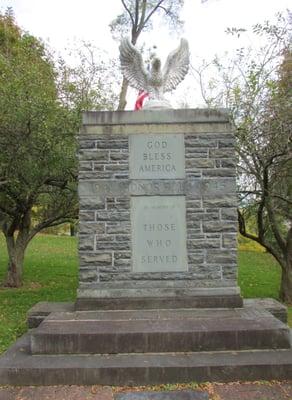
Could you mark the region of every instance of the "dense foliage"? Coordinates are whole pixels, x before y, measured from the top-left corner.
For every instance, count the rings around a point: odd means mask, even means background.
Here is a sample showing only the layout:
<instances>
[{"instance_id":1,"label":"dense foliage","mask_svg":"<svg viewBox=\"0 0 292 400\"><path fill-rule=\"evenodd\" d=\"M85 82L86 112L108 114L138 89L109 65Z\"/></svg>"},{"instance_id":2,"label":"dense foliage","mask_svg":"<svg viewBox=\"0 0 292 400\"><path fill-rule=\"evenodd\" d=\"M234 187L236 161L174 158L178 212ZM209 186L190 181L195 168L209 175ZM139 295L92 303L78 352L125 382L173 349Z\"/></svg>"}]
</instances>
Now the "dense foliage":
<instances>
[{"instance_id":1,"label":"dense foliage","mask_svg":"<svg viewBox=\"0 0 292 400\"><path fill-rule=\"evenodd\" d=\"M83 44L75 55L78 62L74 67L68 66L62 59L55 61L41 41L21 30L16 23L12 11L8 10L4 15L0 15L0 199L0 228L5 236L9 255L8 270L4 284L11 287L20 286L22 282L23 261L26 248L31 239L40 231L46 228L75 220L78 214L77 190L77 147L76 136L80 126L82 111L113 108L115 97L110 87L110 79L106 80L106 61L101 61L101 55L96 61L94 52L90 45Z\"/></svg>"},{"instance_id":2,"label":"dense foliage","mask_svg":"<svg viewBox=\"0 0 292 400\"><path fill-rule=\"evenodd\" d=\"M20 286L21 280L24 252L29 242L35 234L44 228L67 221L75 217L77 212L76 189L76 164L75 153L76 149L75 134L78 127L75 114L60 102L56 85L56 74L53 63L43 44L31 35L21 32L14 20L12 13L8 11L5 15L0 15L0 178L0 225L6 238L10 259L5 283L10 286Z\"/></svg>"}]
</instances>

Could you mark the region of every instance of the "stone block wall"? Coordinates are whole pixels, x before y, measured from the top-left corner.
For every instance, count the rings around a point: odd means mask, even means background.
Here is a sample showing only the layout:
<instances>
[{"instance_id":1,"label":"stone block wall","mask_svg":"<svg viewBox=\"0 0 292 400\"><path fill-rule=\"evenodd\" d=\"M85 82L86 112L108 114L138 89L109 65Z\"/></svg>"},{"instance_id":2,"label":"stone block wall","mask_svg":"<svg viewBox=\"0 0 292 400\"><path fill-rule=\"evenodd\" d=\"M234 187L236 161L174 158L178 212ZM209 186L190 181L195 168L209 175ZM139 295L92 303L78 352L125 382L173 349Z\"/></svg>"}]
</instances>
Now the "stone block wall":
<instances>
[{"instance_id":1,"label":"stone block wall","mask_svg":"<svg viewBox=\"0 0 292 400\"><path fill-rule=\"evenodd\" d=\"M186 194L187 216L187 243L189 262L189 267L198 275L193 279L199 279L198 285L211 285L211 281L214 286L228 283L229 279L236 280L237 266L237 212L236 208L237 198L234 185L228 194L220 189L211 195L203 195L197 200L193 199L194 193ZM233 135L229 129L225 132L214 132L210 131L200 134L189 134L185 136L186 179L193 180L201 180L202 183L211 181L235 183L236 165L236 159L234 146L235 142Z\"/></svg>"},{"instance_id":2,"label":"stone block wall","mask_svg":"<svg viewBox=\"0 0 292 400\"><path fill-rule=\"evenodd\" d=\"M236 287L236 234L237 230L235 168L236 162L234 146L234 138L225 112L198 110L173 110L158 112L87 113L84 117L84 124L79 137L80 145L79 160L79 194L80 198L79 251L80 264L79 293L81 297L89 293L107 288L144 287L178 287L209 288ZM187 230L186 238L188 265L187 271L173 272L132 272L132 254L130 198L137 195L175 195L185 195ZM151 181L129 179L129 135L142 134L146 135L175 133L184 135L186 175L184 179Z\"/></svg>"}]
</instances>

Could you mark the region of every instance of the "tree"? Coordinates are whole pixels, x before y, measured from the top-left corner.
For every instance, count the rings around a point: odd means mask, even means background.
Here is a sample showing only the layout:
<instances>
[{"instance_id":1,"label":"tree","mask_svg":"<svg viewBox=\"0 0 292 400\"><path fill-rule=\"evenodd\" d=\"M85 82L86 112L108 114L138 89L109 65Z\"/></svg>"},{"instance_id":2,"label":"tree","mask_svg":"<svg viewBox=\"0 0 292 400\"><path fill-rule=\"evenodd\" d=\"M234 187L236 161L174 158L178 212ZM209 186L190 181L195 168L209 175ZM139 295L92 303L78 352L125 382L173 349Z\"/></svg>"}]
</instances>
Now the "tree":
<instances>
[{"instance_id":1,"label":"tree","mask_svg":"<svg viewBox=\"0 0 292 400\"><path fill-rule=\"evenodd\" d=\"M172 25L177 27L183 24L179 17L179 13L185 0L120 0L124 9L123 13L118 16L115 20L113 20L110 26L111 30L115 37L120 39L124 35L130 30L131 44L136 45L138 39L143 30L147 30L151 28L153 19L154 16L163 14L168 22ZM119 99L118 110L124 110L126 106L126 96L128 87L128 83L124 77L123 79Z\"/></svg>"},{"instance_id":2,"label":"tree","mask_svg":"<svg viewBox=\"0 0 292 400\"><path fill-rule=\"evenodd\" d=\"M279 263L282 271L280 291L281 300L292 303L292 173L291 141L292 137L291 129L292 125L291 103L292 98L291 89L292 85L291 52L287 47L284 53L284 59L277 71L278 77L268 82L269 91L263 101L263 108L258 119L259 126L254 125L252 128L254 132L258 129L259 141L257 148L253 153L256 161L245 165L246 172L253 176L253 185L244 188L242 194L243 198L248 199L248 203L256 217L257 229L255 233L247 232L246 223L250 217L250 210L246 207L238 211L240 234L258 242L265 247L267 251L273 255Z\"/></svg>"},{"instance_id":3,"label":"tree","mask_svg":"<svg viewBox=\"0 0 292 400\"><path fill-rule=\"evenodd\" d=\"M56 63L43 44L31 35L22 32L15 22L12 11L8 9L5 15L0 15L0 192L0 227L5 235L9 258L7 274L4 284L15 288L22 284L23 261L26 248L32 238L43 229L66 222L74 223L78 215L77 186L76 134L80 126L82 110L92 110L113 109L115 97L110 85L109 72L113 68L111 63L106 64L104 55L99 54L98 60L92 45L84 43L73 56L80 61L77 66L70 67L61 59Z\"/></svg>"},{"instance_id":4,"label":"tree","mask_svg":"<svg viewBox=\"0 0 292 400\"><path fill-rule=\"evenodd\" d=\"M82 111L87 111L114 110L118 97L116 93L118 89L115 78L118 68L115 62L109 57L107 53L101 51L90 43L82 41L75 44L69 54L74 60L74 65L70 66L60 57L58 61L58 71L57 84L59 97L64 105L74 111L79 122Z\"/></svg>"},{"instance_id":5,"label":"tree","mask_svg":"<svg viewBox=\"0 0 292 400\"><path fill-rule=\"evenodd\" d=\"M255 55L252 49L238 49L235 57L228 61L227 65L216 58L213 64L216 69L217 77L211 81L209 87L204 85L203 72L207 70L206 65L198 72L205 100L209 106L224 106L230 109L230 114L235 127L239 160L238 170L239 174L238 181L240 189L240 206L238 210L239 230L242 235L259 243L271 254L275 257L281 267L282 273L280 296L282 300L292 303L292 185L291 174L292 168L291 145L291 129L292 123L291 102L292 98L291 89L292 85L291 74L291 17L286 18L278 14L276 25L270 23L258 24L253 27L253 33L266 39L265 44ZM232 28L228 32L239 37L246 30ZM255 221L255 228L250 231L250 220Z\"/></svg>"},{"instance_id":6,"label":"tree","mask_svg":"<svg viewBox=\"0 0 292 400\"><path fill-rule=\"evenodd\" d=\"M0 226L5 236L9 258L7 274L4 284L11 287L19 287L22 283L23 261L26 248L31 239L42 229L69 221L77 216L76 179L76 162L75 157L76 147L75 134L78 126L76 116L60 102L55 82L56 74L53 63L42 43L30 35L22 32L16 24L12 13L9 9L4 15L0 15L0 183Z\"/></svg>"}]
</instances>

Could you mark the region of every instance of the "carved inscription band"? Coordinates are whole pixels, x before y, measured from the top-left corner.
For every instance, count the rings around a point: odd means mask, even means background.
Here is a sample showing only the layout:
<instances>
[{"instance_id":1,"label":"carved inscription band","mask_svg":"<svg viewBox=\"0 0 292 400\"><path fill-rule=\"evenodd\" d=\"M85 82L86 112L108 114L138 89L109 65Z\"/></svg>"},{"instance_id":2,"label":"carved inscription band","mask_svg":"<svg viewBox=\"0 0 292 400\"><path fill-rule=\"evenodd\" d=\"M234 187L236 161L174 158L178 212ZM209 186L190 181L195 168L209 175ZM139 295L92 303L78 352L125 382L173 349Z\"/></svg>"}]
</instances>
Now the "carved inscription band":
<instances>
[{"instance_id":1,"label":"carved inscription band","mask_svg":"<svg viewBox=\"0 0 292 400\"><path fill-rule=\"evenodd\" d=\"M79 193L80 197L111 197L120 196L165 195L191 195L193 199L198 199L202 197L206 198L215 196L219 198L229 194L234 196L235 190L235 182L234 178L221 178L220 180L209 178L211 179L199 179L193 180L189 179L179 180L160 180L156 181L152 180L111 180L113 181L99 180L81 181L79 185Z\"/></svg>"}]
</instances>

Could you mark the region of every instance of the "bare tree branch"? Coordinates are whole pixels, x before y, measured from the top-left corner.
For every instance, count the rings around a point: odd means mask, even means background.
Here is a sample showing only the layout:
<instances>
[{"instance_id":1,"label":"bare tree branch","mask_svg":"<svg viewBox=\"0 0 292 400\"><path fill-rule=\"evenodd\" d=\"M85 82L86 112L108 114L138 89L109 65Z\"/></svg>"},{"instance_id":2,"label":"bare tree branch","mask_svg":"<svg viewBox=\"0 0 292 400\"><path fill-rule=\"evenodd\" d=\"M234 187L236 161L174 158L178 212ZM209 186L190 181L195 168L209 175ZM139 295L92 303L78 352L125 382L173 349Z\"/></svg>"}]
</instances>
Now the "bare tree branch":
<instances>
[{"instance_id":1,"label":"bare tree branch","mask_svg":"<svg viewBox=\"0 0 292 400\"><path fill-rule=\"evenodd\" d=\"M50 227L57 226L63 223L70 222L75 219L73 215L67 216L58 216L49 218L39 223L34 227L31 230L29 234L29 240L31 240L37 233L46 228Z\"/></svg>"},{"instance_id":2,"label":"bare tree branch","mask_svg":"<svg viewBox=\"0 0 292 400\"><path fill-rule=\"evenodd\" d=\"M123 5L123 6L128 14L131 20L132 24L133 27L135 24L135 22L131 13L129 9L126 4L125 0L121 0L121 1Z\"/></svg>"},{"instance_id":3,"label":"bare tree branch","mask_svg":"<svg viewBox=\"0 0 292 400\"><path fill-rule=\"evenodd\" d=\"M146 12L147 0L143 0L141 15L139 23L137 25L137 35L139 35L139 34L142 30L145 25L145 18Z\"/></svg>"},{"instance_id":4,"label":"bare tree branch","mask_svg":"<svg viewBox=\"0 0 292 400\"><path fill-rule=\"evenodd\" d=\"M146 18L145 17L144 27L150 19L151 17L160 6L163 2L165 0L160 0L154 8L153 6L153 8Z\"/></svg>"},{"instance_id":5,"label":"bare tree branch","mask_svg":"<svg viewBox=\"0 0 292 400\"><path fill-rule=\"evenodd\" d=\"M135 0L135 17L134 22L135 20L134 27L132 27L136 29L137 25L138 27L139 11L139 4L140 6L139 1L141 0Z\"/></svg>"},{"instance_id":6,"label":"bare tree branch","mask_svg":"<svg viewBox=\"0 0 292 400\"><path fill-rule=\"evenodd\" d=\"M243 236L254 241L255 241L265 248L270 254L272 254L279 263L281 265L283 264L283 260L280 254L273 248L266 243L266 241L262 241L259 237L249 233L246 231L246 227L244 218L241 213L239 209L237 211L238 215L239 231Z\"/></svg>"}]
</instances>

